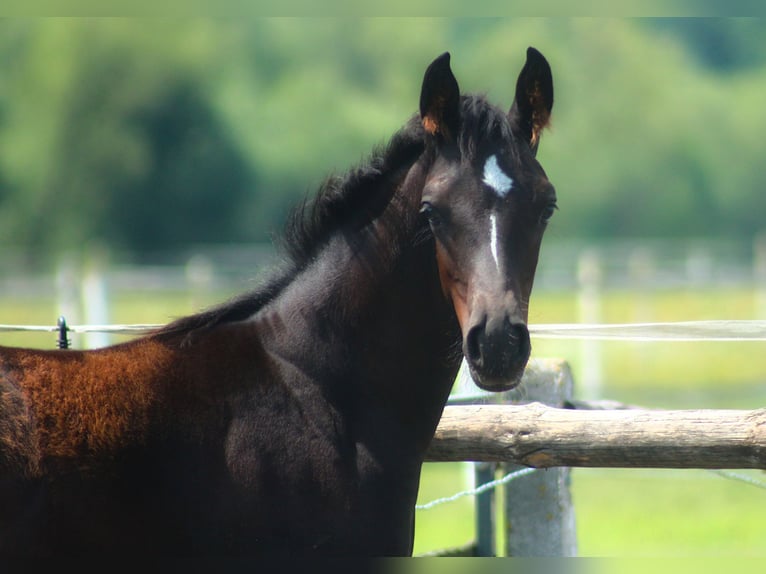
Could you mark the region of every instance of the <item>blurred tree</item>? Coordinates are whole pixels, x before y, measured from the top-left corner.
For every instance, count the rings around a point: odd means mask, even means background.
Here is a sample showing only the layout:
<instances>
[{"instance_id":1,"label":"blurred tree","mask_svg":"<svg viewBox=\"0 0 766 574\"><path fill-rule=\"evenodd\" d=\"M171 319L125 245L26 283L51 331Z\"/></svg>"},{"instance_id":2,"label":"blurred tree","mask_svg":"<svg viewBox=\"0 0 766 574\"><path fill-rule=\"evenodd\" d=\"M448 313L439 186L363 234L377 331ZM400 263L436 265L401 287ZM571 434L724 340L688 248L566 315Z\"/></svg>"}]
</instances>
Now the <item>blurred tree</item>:
<instances>
[{"instance_id":1,"label":"blurred tree","mask_svg":"<svg viewBox=\"0 0 766 574\"><path fill-rule=\"evenodd\" d=\"M453 67L464 91L485 91L492 100L510 107L515 81L527 45L541 49L553 65L556 89L553 126L540 150L540 160L559 189L561 210L550 229L557 236L698 235L749 238L764 227L766 177L762 169L766 123L766 30L763 19L695 19L667 20L590 18L322 19L186 20L77 19L2 20L0 28L0 245L51 254L92 241L136 254L206 242L263 240L280 227L286 210L332 172L344 170L382 143L416 111L423 68L443 50L453 52Z\"/></svg>"},{"instance_id":2,"label":"blurred tree","mask_svg":"<svg viewBox=\"0 0 766 574\"><path fill-rule=\"evenodd\" d=\"M167 68L115 57L100 62L109 69L101 70L97 65L86 68L78 80L82 86L71 103L61 133L57 183L50 206L51 213L65 213L67 209L92 211L88 233L121 248L139 252L182 247L191 243L238 241L253 239L238 219L239 210L254 183L248 165L221 126L208 102L204 100L194 79Z\"/></svg>"},{"instance_id":3,"label":"blurred tree","mask_svg":"<svg viewBox=\"0 0 766 574\"><path fill-rule=\"evenodd\" d=\"M728 72L763 66L766 62L766 20L759 18L709 18L650 18L641 21L649 27L670 34L682 41L701 64L717 70Z\"/></svg>"},{"instance_id":4,"label":"blurred tree","mask_svg":"<svg viewBox=\"0 0 766 574\"><path fill-rule=\"evenodd\" d=\"M4 150L1 174L8 182L0 199L0 219L9 223L0 233L4 242L16 243L36 252L57 251L93 242L135 254L184 246L190 243L252 240L254 235L240 217L242 205L256 188L253 170L225 130L203 84L203 76L195 66L186 65L179 46L157 45L157 39L144 43L150 34L133 26L95 21L76 21L67 25L21 26L24 38L23 63L16 64L9 117L0 141Z\"/></svg>"}]
</instances>

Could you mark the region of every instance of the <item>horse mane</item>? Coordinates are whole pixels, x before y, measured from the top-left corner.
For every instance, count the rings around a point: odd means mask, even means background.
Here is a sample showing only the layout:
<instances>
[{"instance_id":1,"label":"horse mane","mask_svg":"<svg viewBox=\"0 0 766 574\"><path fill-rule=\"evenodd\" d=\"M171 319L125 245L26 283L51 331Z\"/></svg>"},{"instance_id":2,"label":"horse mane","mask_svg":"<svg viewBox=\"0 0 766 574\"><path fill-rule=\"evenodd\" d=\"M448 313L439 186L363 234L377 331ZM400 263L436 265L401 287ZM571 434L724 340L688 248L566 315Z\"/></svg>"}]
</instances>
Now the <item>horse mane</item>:
<instances>
[{"instance_id":1,"label":"horse mane","mask_svg":"<svg viewBox=\"0 0 766 574\"><path fill-rule=\"evenodd\" d=\"M290 212L281 240L282 247L293 262L301 269L340 228L359 229L377 217L389 202L395 190L392 179L397 172L412 165L425 150L424 131L419 121L414 117L394 135L386 146L379 146L374 149L367 161L341 175L331 175L324 182L315 196L306 198Z\"/></svg>"},{"instance_id":2,"label":"horse mane","mask_svg":"<svg viewBox=\"0 0 766 574\"><path fill-rule=\"evenodd\" d=\"M394 173L413 164L425 149L424 131L417 117L413 117L405 126L393 135L387 145L375 147L367 161L351 169L342 175L333 175L327 178L313 197L308 196L296 205L289 214L281 237L276 238L278 247L284 252L284 258L259 287L201 312L177 319L159 328L152 335L161 337L184 334L246 319L274 299L313 258L338 229L345 228L361 228L378 215L390 200L394 190L392 185L386 185Z\"/></svg>"}]
</instances>

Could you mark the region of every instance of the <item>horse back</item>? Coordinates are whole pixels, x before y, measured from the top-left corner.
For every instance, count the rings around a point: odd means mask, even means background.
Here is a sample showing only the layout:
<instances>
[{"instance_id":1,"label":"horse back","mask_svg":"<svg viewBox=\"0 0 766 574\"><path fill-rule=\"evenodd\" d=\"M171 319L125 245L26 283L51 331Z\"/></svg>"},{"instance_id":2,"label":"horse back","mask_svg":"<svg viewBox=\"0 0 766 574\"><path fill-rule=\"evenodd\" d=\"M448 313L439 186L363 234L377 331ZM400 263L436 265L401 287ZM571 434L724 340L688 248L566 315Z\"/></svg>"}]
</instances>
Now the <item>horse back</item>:
<instances>
[{"instance_id":1,"label":"horse back","mask_svg":"<svg viewBox=\"0 0 766 574\"><path fill-rule=\"evenodd\" d=\"M145 341L96 351L50 351L0 347L0 469L12 469L31 477L38 475L47 466L66 465L66 461L96 459L110 452L115 452L144 437L150 426L151 413L161 392L160 385L172 355L167 348Z\"/></svg>"}]
</instances>

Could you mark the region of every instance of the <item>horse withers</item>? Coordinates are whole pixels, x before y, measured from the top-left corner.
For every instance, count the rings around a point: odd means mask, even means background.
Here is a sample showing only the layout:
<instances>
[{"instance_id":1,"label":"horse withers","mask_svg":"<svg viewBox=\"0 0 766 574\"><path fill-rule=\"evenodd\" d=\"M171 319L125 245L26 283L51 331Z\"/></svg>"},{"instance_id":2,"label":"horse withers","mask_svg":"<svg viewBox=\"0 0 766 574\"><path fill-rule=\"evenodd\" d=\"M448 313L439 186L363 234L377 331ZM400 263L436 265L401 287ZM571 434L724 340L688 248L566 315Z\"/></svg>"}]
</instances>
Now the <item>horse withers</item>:
<instances>
[{"instance_id":1,"label":"horse withers","mask_svg":"<svg viewBox=\"0 0 766 574\"><path fill-rule=\"evenodd\" d=\"M235 556L294 555L410 555L413 547L415 505L422 463L464 356L479 387L496 392L518 385L530 354L527 312L542 236L556 205L555 191L535 157L541 132L549 120L554 95L549 64L531 47L516 84L515 99L508 112L492 105L481 95L461 95L446 52L426 68L420 98L420 111L364 164L326 182L314 198L299 205L289 218L283 239L284 262L260 288L216 307L177 320L149 334L118 345L90 351L0 348L0 556L129 553Z\"/></svg>"}]
</instances>

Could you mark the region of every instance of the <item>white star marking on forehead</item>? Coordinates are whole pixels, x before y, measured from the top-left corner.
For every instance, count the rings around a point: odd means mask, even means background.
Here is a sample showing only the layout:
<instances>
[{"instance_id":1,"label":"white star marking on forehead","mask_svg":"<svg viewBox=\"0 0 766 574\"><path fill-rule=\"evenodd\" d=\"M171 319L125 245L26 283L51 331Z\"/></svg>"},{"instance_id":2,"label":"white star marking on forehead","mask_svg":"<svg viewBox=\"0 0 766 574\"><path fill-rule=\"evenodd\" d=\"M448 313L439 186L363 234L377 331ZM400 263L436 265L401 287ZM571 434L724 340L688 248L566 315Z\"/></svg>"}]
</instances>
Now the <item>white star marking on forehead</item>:
<instances>
[{"instance_id":1,"label":"white star marking on forehead","mask_svg":"<svg viewBox=\"0 0 766 574\"><path fill-rule=\"evenodd\" d=\"M506 196L513 186L513 180L506 174L503 171L498 164L496 155L492 155L487 160L484 167L484 171L483 182L497 193L501 198Z\"/></svg>"}]
</instances>

